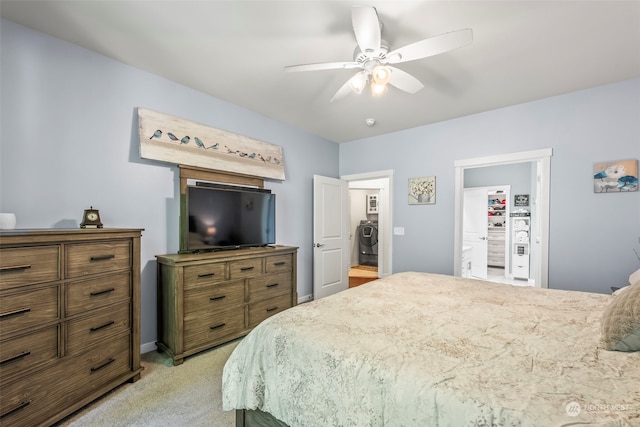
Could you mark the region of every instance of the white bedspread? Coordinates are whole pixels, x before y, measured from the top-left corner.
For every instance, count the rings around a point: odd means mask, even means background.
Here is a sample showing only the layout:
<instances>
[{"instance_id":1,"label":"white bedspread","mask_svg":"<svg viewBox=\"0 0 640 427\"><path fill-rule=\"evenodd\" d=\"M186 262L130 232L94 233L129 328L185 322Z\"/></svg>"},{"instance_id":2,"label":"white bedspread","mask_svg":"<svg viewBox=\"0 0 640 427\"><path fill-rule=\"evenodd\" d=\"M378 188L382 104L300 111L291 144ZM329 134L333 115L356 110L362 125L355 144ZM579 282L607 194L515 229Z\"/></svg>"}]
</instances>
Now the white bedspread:
<instances>
[{"instance_id":1,"label":"white bedspread","mask_svg":"<svg viewBox=\"0 0 640 427\"><path fill-rule=\"evenodd\" d=\"M422 273L399 273L320 300L294 307L266 320L241 341L225 365L223 376L223 410L259 408L292 426L542 426L640 426L640 353L609 352L598 348L601 312L612 297L600 294L516 287L448 276Z\"/></svg>"}]
</instances>

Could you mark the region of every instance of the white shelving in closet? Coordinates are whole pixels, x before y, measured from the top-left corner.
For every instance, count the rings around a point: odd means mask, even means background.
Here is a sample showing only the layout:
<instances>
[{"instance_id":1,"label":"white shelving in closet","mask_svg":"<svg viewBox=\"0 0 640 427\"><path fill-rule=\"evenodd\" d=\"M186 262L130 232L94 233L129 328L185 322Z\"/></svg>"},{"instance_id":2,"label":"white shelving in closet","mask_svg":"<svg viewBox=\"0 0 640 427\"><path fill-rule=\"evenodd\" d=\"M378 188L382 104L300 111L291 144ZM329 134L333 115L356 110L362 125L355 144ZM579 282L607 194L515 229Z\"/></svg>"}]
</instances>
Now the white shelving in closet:
<instances>
[{"instance_id":1,"label":"white shelving in closet","mask_svg":"<svg viewBox=\"0 0 640 427\"><path fill-rule=\"evenodd\" d=\"M488 241L487 252L488 250L487 265L490 267L505 267L505 243L506 237L505 232L508 218L507 213L507 194L501 191L493 191L488 193Z\"/></svg>"},{"instance_id":2,"label":"white shelving in closet","mask_svg":"<svg viewBox=\"0 0 640 427\"><path fill-rule=\"evenodd\" d=\"M512 273L514 278L525 279L529 278L530 256L529 258L530 248L530 234L531 220L529 212L522 212L520 213L512 213L511 220L512 240L512 255L511 259L512 265Z\"/></svg>"}]
</instances>

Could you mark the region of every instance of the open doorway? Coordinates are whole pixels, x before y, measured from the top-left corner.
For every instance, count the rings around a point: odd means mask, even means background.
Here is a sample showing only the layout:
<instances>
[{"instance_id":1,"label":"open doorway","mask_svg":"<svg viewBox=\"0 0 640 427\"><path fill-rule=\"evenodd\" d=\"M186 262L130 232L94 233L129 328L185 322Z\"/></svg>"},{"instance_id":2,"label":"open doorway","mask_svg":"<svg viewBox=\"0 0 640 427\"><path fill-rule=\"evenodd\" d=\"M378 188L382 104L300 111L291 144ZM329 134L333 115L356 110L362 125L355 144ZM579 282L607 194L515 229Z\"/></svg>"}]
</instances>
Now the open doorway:
<instances>
[{"instance_id":1,"label":"open doorway","mask_svg":"<svg viewBox=\"0 0 640 427\"><path fill-rule=\"evenodd\" d=\"M348 182L349 192L350 244L351 258L349 276L349 286L353 287L391 274L391 228L391 208L392 170L352 175L340 177Z\"/></svg>"},{"instance_id":2,"label":"open doorway","mask_svg":"<svg viewBox=\"0 0 640 427\"><path fill-rule=\"evenodd\" d=\"M511 165L530 162L535 166L531 169L535 171L532 177L532 188L530 192L531 208L531 216L536 218L535 227L529 228L530 240L530 245L526 248L527 252L526 257L529 263L529 278L536 287L548 288L549 211L549 194L550 160L553 151L549 148L540 150L455 161L455 212L454 253L454 275L461 276L469 267L465 268L467 257L463 264L464 240L464 223L463 219L464 203L465 173L475 169L503 165ZM514 275L514 265L509 265L509 274ZM511 253L512 262L521 252ZM514 249L518 251L522 248L509 245L508 250Z\"/></svg>"}]
</instances>

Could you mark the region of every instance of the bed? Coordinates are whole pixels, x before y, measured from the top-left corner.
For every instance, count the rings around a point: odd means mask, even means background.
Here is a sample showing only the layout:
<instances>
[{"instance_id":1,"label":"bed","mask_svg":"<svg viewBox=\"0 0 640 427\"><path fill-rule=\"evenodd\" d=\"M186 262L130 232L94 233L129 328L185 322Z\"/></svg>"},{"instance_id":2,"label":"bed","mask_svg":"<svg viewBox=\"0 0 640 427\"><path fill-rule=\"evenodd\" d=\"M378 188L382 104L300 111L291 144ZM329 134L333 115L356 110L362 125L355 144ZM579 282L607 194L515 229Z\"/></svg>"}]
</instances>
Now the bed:
<instances>
[{"instance_id":1,"label":"bed","mask_svg":"<svg viewBox=\"0 0 640 427\"><path fill-rule=\"evenodd\" d=\"M237 410L238 425L319 426L577 426L640 426L640 351L640 340L640 281L616 296L581 292L520 287L428 273L399 273L285 311L264 321L240 342L225 365L223 375L223 410Z\"/></svg>"}]
</instances>

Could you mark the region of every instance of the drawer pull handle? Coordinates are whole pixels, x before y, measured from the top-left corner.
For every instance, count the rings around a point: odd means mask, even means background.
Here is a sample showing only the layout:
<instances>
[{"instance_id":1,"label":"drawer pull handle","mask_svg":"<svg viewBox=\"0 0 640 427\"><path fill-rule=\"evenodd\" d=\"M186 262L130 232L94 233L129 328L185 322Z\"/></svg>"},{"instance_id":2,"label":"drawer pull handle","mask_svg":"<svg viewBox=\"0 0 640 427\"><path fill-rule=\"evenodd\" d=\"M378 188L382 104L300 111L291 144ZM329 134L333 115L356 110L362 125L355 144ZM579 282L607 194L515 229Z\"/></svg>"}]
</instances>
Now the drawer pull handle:
<instances>
[{"instance_id":1,"label":"drawer pull handle","mask_svg":"<svg viewBox=\"0 0 640 427\"><path fill-rule=\"evenodd\" d=\"M273 306L266 309L267 313L268 312L276 310L279 307L277 306Z\"/></svg>"},{"instance_id":2,"label":"drawer pull handle","mask_svg":"<svg viewBox=\"0 0 640 427\"><path fill-rule=\"evenodd\" d=\"M115 258L115 254L112 254L108 255L94 256L90 257L90 261L100 261L109 260Z\"/></svg>"},{"instance_id":3,"label":"drawer pull handle","mask_svg":"<svg viewBox=\"0 0 640 427\"><path fill-rule=\"evenodd\" d=\"M215 276L215 273L207 273L205 274L200 274L196 277L201 278L206 278Z\"/></svg>"},{"instance_id":4,"label":"drawer pull handle","mask_svg":"<svg viewBox=\"0 0 640 427\"><path fill-rule=\"evenodd\" d=\"M114 358L110 358L110 359L101 365L93 368L91 368L91 373L94 373L104 368L115 361L115 359Z\"/></svg>"},{"instance_id":5,"label":"drawer pull handle","mask_svg":"<svg viewBox=\"0 0 640 427\"><path fill-rule=\"evenodd\" d=\"M220 323L222 324L218 324L216 325L210 326L210 330L218 329L223 327L227 324L225 323Z\"/></svg>"},{"instance_id":6,"label":"drawer pull handle","mask_svg":"<svg viewBox=\"0 0 640 427\"><path fill-rule=\"evenodd\" d=\"M210 301L215 301L224 299L227 296L223 295L222 296L212 297L210 297Z\"/></svg>"},{"instance_id":7,"label":"drawer pull handle","mask_svg":"<svg viewBox=\"0 0 640 427\"><path fill-rule=\"evenodd\" d=\"M0 419L4 418L24 408L30 404L32 402L30 401L24 401L19 404L19 405L12 409L0 415Z\"/></svg>"},{"instance_id":8,"label":"drawer pull handle","mask_svg":"<svg viewBox=\"0 0 640 427\"><path fill-rule=\"evenodd\" d=\"M4 365L5 364L16 360L21 359L31 354L31 352L30 351L26 351L19 354L0 361L0 365Z\"/></svg>"},{"instance_id":9,"label":"drawer pull handle","mask_svg":"<svg viewBox=\"0 0 640 427\"><path fill-rule=\"evenodd\" d=\"M279 283L273 283L268 285L265 287L270 288L275 287L279 285Z\"/></svg>"},{"instance_id":10,"label":"drawer pull handle","mask_svg":"<svg viewBox=\"0 0 640 427\"><path fill-rule=\"evenodd\" d=\"M97 296L115 291L115 288L111 288L103 290L91 292L90 295L91 297L96 296Z\"/></svg>"},{"instance_id":11,"label":"drawer pull handle","mask_svg":"<svg viewBox=\"0 0 640 427\"><path fill-rule=\"evenodd\" d=\"M116 322L112 320L100 326L90 328L90 332L95 332L102 329L112 325Z\"/></svg>"},{"instance_id":12,"label":"drawer pull handle","mask_svg":"<svg viewBox=\"0 0 640 427\"><path fill-rule=\"evenodd\" d=\"M8 317L17 316L31 311L31 309L29 308L23 308L25 309L21 309L10 312L0 314L0 319L3 319Z\"/></svg>"},{"instance_id":13,"label":"drawer pull handle","mask_svg":"<svg viewBox=\"0 0 640 427\"><path fill-rule=\"evenodd\" d=\"M276 262L275 261L274 266L281 266L286 264L286 262L285 261L279 261L281 262Z\"/></svg>"},{"instance_id":14,"label":"drawer pull handle","mask_svg":"<svg viewBox=\"0 0 640 427\"><path fill-rule=\"evenodd\" d=\"M5 267L0 268L0 273L7 272L22 270L26 270L31 268L31 265L21 265L17 266L13 266Z\"/></svg>"},{"instance_id":15,"label":"drawer pull handle","mask_svg":"<svg viewBox=\"0 0 640 427\"><path fill-rule=\"evenodd\" d=\"M242 266L241 271L249 271L254 269L256 267L252 266L250 267L243 267Z\"/></svg>"}]
</instances>

